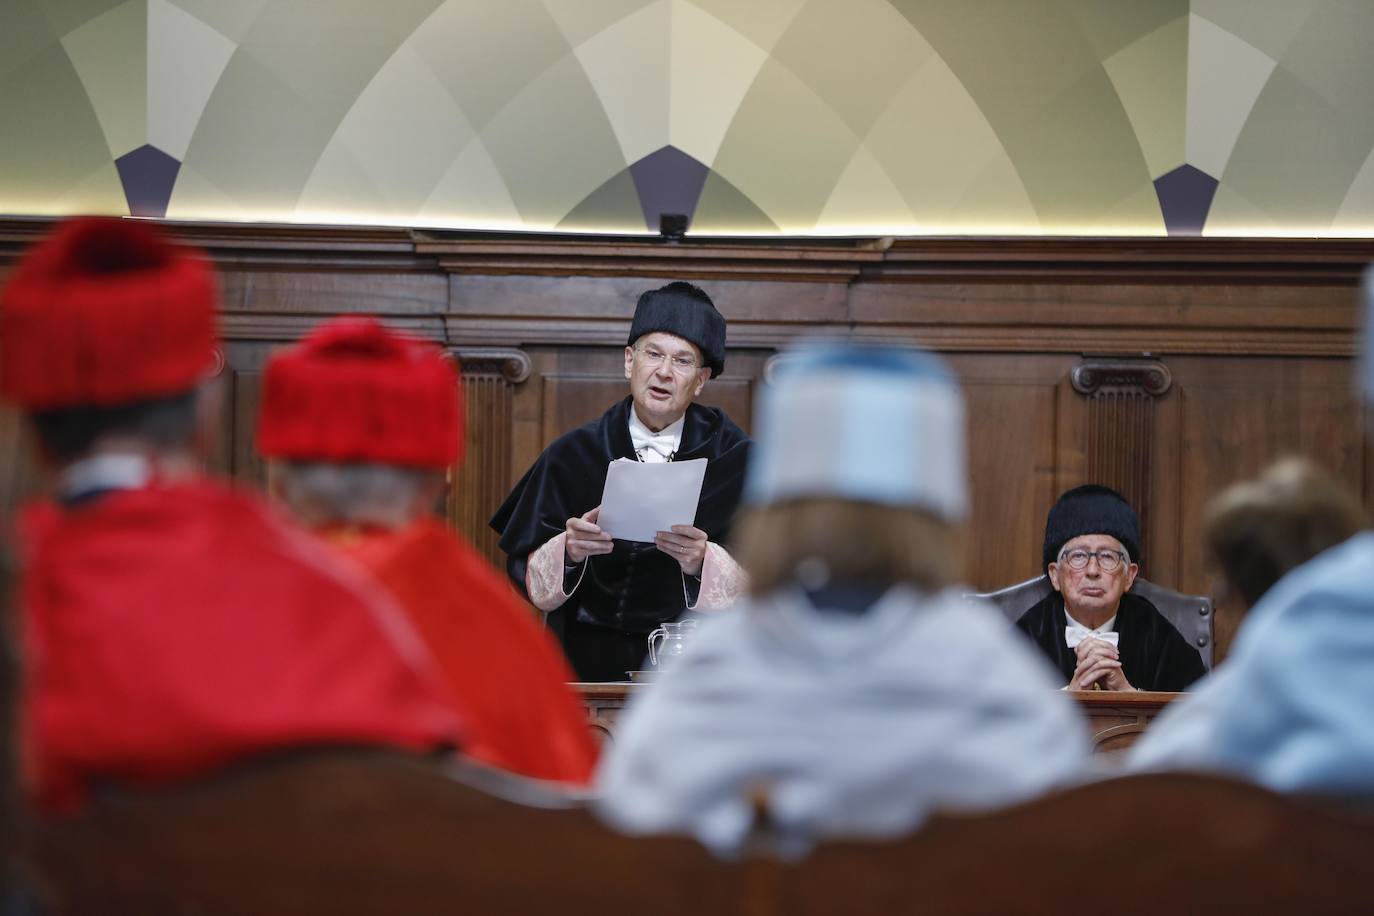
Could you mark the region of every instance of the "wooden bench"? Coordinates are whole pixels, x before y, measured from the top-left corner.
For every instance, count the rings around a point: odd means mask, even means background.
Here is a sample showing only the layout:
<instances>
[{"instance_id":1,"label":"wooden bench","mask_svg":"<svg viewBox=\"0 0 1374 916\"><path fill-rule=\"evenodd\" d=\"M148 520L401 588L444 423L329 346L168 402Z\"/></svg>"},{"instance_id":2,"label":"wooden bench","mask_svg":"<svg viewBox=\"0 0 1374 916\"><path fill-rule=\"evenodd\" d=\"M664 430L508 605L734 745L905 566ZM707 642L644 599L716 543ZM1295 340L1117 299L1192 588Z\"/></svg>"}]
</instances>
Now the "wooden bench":
<instances>
[{"instance_id":1,"label":"wooden bench","mask_svg":"<svg viewBox=\"0 0 1374 916\"><path fill-rule=\"evenodd\" d=\"M1250 785L1216 777L1164 774L1124 777L1077 788L994 813L936 819L912 837L891 844L830 843L780 879L777 912L798 915L827 913L1052 914L1110 913L1114 916L1160 916L1164 914L1332 914L1374 911L1374 890L1369 863L1374 852L1374 816L1337 813L1327 806L1285 798Z\"/></svg>"},{"instance_id":2,"label":"wooden bench","mask_svg":"<svg viewBox=\"0 0 1374 916\"><path fill-rule=\"evenodd\" d=\"M1170 913L1346 913L1374 907L1366 870L1374 859L1374 821L1219 778L1174 775L1136 776L1088 785L994 813L936 818L914 836L895 842L829 842L796 864L757 856L733 864L715 860L692 841L671 838L633 839L616 835L592 819L583 801L513 777L378 752L312 754L262 761L185 788L102 797L82 818L39 824L30 836L40 893L55 914L245 916L387 914L751 914L1037 913L1106 912L1119 916Z\"/></svg>"},{"instance_id":3,"label":"wooden bench","mask_svg":"<svg viewBox=\"0 0 1374 916\"><path fill-rule=\"evenodd\" d=\"M510 914L553 912L575 916L639 912L658 898L667 880L692 889L690 904L655 903L655 913L729 912L740 898L742 875L721 867L695 842L675 839L641 842L603 829L579 800L539 784L472 766L447 764L383 752L324 753L265 760L187 787L132 795L109 793L79 819L39 824L31 836L41 898L58 914L182 914L200 916L277 916L287 914Z\"/></svg>"}]
</instances>

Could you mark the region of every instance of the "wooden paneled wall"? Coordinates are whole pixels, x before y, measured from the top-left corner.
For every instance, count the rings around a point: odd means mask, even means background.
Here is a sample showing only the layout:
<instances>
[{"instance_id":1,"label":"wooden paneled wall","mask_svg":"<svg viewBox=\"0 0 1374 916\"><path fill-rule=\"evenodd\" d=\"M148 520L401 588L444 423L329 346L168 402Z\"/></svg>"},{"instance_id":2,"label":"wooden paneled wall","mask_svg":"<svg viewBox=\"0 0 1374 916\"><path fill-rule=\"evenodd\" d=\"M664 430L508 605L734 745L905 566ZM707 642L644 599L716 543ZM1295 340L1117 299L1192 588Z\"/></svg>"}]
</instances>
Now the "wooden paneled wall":
<instances>
[{"instance_id":1,"label":"wooden paneled wall","mask_svg":"<svg viewBox=\"0 0 1374 916\"><path fill-rule=\"evenodd\" d=\"M1010 239L683 241L444 233L386 229L181 225L175 231L209 252L224 273L224 437L212 463L246 483L259 485L265 474L252 442L260 371L271 348L298 337L329 314L369 312L442 343L462 361L468 422L466 461L455 473L446 503L451 520L492 557L497 550L484 522L513 482L552 437L595 416L626 391L621 353L637 293L672 279L689 279L706 287L730 322L726 371L703 395L749 428L752 397L770 357L793 337L809 333L919 342L944 354L964 383L968 403L973 499L970 578L981 589L1007 584L1037 573L1045 513L1060 490L1094 480L1119 487L1135 501L1145 523L1145 574L1184 591L1205 592L1210 581L1197 530L1208 497L1284 453L1310 454L1374 502L1374 466L1364 412L1352 385L1359 271L1374 255L1371 241L1155 239ZM45 220L0 220L0 273L49 225ZM6 458L5 494L23 490L14 460ZM1221 647L1234 621L1221 609Z\"/></svg>"}]
</instances>

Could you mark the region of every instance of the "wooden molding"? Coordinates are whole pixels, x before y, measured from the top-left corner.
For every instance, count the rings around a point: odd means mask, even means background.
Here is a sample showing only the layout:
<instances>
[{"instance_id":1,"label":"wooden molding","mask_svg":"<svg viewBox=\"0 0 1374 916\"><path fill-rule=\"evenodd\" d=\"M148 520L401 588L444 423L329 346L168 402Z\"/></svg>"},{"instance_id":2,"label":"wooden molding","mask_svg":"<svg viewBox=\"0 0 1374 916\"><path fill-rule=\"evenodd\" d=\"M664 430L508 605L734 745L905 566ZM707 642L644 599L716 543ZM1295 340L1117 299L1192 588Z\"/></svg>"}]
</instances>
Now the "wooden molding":
<instances>
[{"instance_id":1,"label":"wooden molding","mask_svg":"<svg viewBox=\"0 0 1374 916\"><path fill-rule=\"evenodd\" d=\"M412 232L404 228L294 225L284 224L165 221L161 224L179 238L208 252L221 269L316 267L326 262L331 270L353 271L437 269L434 260L426 261L416 253ZM48 233L58 220L48 218L9 218L0 219L0 265L14 259L22 250Z\"/></svg>"},{"instance_id":2,"label":"wooden molding","mask_svg":"<svg viewBox=\"0 0 1374 916\"><path fill-rule=\"evenodd\" d=\"M235 311L226 306L221 312L221 328L224 338L231 340L257 340L273 342L294 341L304 336L318 324L338 313L319 311L292 313L280 313ZM388 326L416 336L441 342L446 340L443 318L398 315L378 308L374 313L383 318Z\"/></svg>"},{"instance_id":3,"label":"wooden molding","mask_svg":"<svg viewBox=\"0 0 1374 916\"><path fill-rule=\"evenodd\" d=\"M540 238L501 240L452 238L417 239L416 252L435 258L442 269L453 273L542 275L679 277L689 279L730 279L849 282L857 278L864 265L879 263L883 254L851 239L829 244L815 240L756 240L746 243L715 240L662 241L658 239Z\"/></svg>"},{"instance_id":4,"label":"wooden molding","mask_svg":"<svg viewBox=\"0 0 1374 916\"><path fill-rule=\"evenodd\" d=\"M450 231L381 227L217 223L166 221L170 231L208 251L225 269L302 267L350 272L403 269L491 275L516 274L535 276L676 276L694 278L844 282L920 283L977 281L1001 283L1038 282L1196 283L1353 285L1374 257L1374 239L1090 237L807 237L725 238L691 236L676 242L652 236L603 236L556 233ZM48 232L57 220L44 217L0 218L0 264L13 260L19 251Z\"/></svg>"},{"instance_id":5,"label":"wooden molding","mask_svg":"<svg viewBox=\"0 0 1374 916\"><path fill-rule=\"evenodd\" d=\"M802 333L915 342L942 352L1193 354L1348 357L1357 351L1359 276L1374 256L1374 239L1048 238L688 238L674 243L648 236L580 236L551 233L451 232L398 228L168 222L169 229L214 256L224 276L223 329L228 340L292 341L334 313L372 312L410 333L468 347L603 346L626 332L633 296L644 283L679 277L709 283L729 321L731 349L777 349ZM45 218L0 218L0 272L55 223Z\"/></svg>"},{"instance_id":6,"label":"wooden molding","mask_svg":"<svg viewBox=\"0 0 1374 916\"><path fill-rule=\"evenodd\" d=\"M1059 282L1083 281L1140 282L1159 284L1210 282L1257 284L1290 281L1344 285L1357 282L1367 264L1374 259L1374 239L1115 237L984 237L976 238L910 238L897 240L886 252L879 270L884 279L956 279L970 277L983 281L1001 277L1013 282L1047 276Z\"/></svg>"}]
</instances>

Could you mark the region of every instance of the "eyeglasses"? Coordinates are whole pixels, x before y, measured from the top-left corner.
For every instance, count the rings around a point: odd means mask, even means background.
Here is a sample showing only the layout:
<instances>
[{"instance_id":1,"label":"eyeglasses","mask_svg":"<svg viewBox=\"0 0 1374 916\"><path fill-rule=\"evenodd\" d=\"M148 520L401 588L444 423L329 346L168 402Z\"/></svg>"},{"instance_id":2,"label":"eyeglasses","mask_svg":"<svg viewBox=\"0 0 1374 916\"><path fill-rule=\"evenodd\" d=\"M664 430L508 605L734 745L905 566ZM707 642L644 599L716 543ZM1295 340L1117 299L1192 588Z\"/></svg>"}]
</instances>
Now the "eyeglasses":
<instances>
[{"instance_id":1,"label":"eyeglasses","mask_svg":"<svg viewBox=\"0 0 1374 916\"><path fill-rule=\"evenodd\" d=\"M1127 556L1119 551L1111 549L1093 551L1077 548L1060 554L1060 560L1073 570L1084 570L1088 565L1090 560L1095 558L1101 570L1105 572L1113 572L1125 562Z\"/></svg>"},{"instance_id":2,"label":"eyeglasses","mask_svg":"<svg viewBox=\"0 0 1374 916\"><path fill-rule=\"evenodd\" d=\"M645 364L652 368L656 368L662 365L666 359L674 372L685 375L699 368L699 364L689 356L680 355L671 357L656 348L650 347L635 348L636 352L640 353Z\"/></svg>"}]
</instances>

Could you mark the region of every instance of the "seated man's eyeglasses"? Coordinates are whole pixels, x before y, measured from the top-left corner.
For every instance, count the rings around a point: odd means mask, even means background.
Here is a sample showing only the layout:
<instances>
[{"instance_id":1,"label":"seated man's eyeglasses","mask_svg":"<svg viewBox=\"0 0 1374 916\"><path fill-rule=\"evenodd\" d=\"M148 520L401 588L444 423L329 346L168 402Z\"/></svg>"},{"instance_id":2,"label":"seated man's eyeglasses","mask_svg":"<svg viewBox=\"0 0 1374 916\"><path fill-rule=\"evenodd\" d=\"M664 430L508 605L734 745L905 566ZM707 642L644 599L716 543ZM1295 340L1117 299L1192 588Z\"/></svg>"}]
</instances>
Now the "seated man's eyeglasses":
<instances>
[{"instance_id":1,"label":"seated man's eyeglasses","mask_svg":"<svg viewBox=\"0 0 1374 916\"><path fill-rule=\"evenodd\" d=\"M672 370L681 374L687 374L699 368L699 364L691 357L682 355L674 356L670 358L666 354L654 347L636 347L636 351L640 353L647 365L656 368L668 359Z\"/></svg>"},{"instance_id":2,"label":"seated man's eyeglasses","mask_svg":"<svg viewBox=\"0 0 1374 916\"><path fill-rule=\"evenodd\" d=\"M1119 551L1107 549L1092 551L1081 548L1077 548L1060 554L1059 560L1075 571L1086 569L1090 560L1096 558L1100 569L1104 572L1114 572L1125 562L1126 556Z\"/></svg>"}]
</instances>

